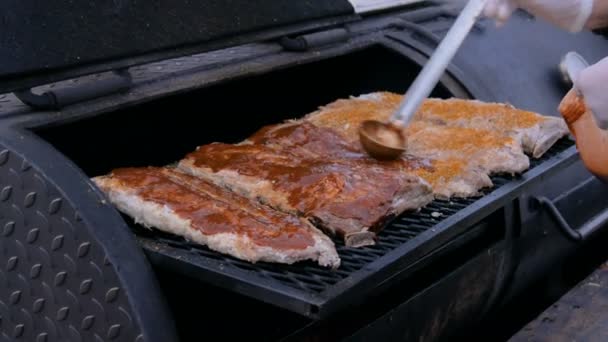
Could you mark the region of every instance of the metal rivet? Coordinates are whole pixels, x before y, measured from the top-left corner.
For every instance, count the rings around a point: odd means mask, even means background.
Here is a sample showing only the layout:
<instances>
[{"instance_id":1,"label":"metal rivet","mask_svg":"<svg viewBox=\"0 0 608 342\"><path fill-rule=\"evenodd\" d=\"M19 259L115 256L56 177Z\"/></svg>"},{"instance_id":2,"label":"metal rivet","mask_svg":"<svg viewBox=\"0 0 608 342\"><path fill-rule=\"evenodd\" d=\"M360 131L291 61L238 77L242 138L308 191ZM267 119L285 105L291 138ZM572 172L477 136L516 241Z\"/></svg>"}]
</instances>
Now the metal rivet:
<instances>
[{"instance_id":1,"label":"metal rivet","mask_svg":"<svg viewBox=\"0 0 608 342\"><path fill-rule=\"evenodd\" d=\"M57 273L55 277L55 286L61 286L65 281L67 276L67 272L63 271L58 273Z\"/></svg>"},{"instance_id":2,"label":"metal rivet","mask_svg":"<svg viewBox=\"0 0 608 342\"><path fill-rule=\"evenodd\" d=\"M9 300L11 304L16 304L20 301L21 297L21 291L17 290L18 291L14 291L10 296Z\"/></svg>"},{"instance_id":3,"label":"metal rivet","mask_svg":"<svg viewBox=\"0 0 608 342\"><path fill-rule=\"evenodd\" d=\"M80 288L80 294L85 294L89 292L92 286L92 281L91 279L87 279L83 281L82 282Z\"/></svg>"},{"instance_id":4,"label":"metal rivet","mask_svg":"<svg viewBox=\"0 0 608 342\"><path fill-rule=\"evenodd\" d=\"M114 287L107 291L106 296L105 298L106 302L113 302L117 297L119 292L119 288L118 287Z\"/></svg>"},{"instance_id":5,"label":"metal rivet","mask_svg":"<svg viewBox=\"0 0 608 342\"><path fill-rule=\"evenodd\" d=\"M32 279L36 278L40 275L41 271L42 264L36 264L34 265L33 265L30 271L30 276Z\"/></svg>"},{"instance_id":6,"label":"metal rivet","mask_svg":"<svg viewBox=\"0 0 608 342\"><path fill-rule=\"evenodd\" d=\"M67 307L63 307L58 310L56 320L60 321L65 320L69 313L69 308Z\"/></svg>"},{"instance_id":7,"label":"metal rivet","mask_svg":"<svg viewBox=\"0 0 608 342\"><path fill-rule=\"evenodd\" d=\"M13 333L13 337L16 338L18 338L22 336L24 331L24 324L17 324L14 329Z\"/></svg>"},{"instance_id":8,"label":"metal rivet","mask_svg":"<svg viewBox=\"0 0 608 342\"><path fill-rule=\"evenodd\" d=\"M36 196L37 196L36 192L31 192L27 194L24 201L24 206L27 208L33 206L36 200Z\"/></svg>"},{"instance_id":9,"label":"metal rivet","mask_svg":"<svg viewBox=\"0 0 608 342\"><path fill-rule=\"evenodd\" d=\"M9 258L7 262L7 266L6 267L8 271L11 271L15 269L18 263L18 257L16 256L12 256L14 257Z\"/></svg>"},{"instance_id":10,"label":"metal rivet","mask_svg":"<svg viewBox=\"0 0 608 342\"><path fill-rule=\"evenodd\" d=\"M61 198L58 198L54 199L50 202L48 212L49 210L49 214L53 214L57 213L60 209L62 204L62 200Z\"/></svg>"},{"instance_id":11,"label":"metal rivet","mask_svg":"<svg viewBox=\"0 0 608 342\"><path fill-rule=\"evenodd\" d=\"M84 330L89 330L92 326L95 320L95 317L91 315L89 315L84 318L81 325L81 329Z\"/></svg>"},{"instance_id":12,"label":"metal rivet","mask_svg":"<svg viewBox=\"0 0 608 342\"><path fill-rule=\"evenodd\" d=\"M0 199L1 201L5 201L9 199L12 193L12 186L5 186L0 193Z\"/></svg>"},{"instance_id":13,"label":"metal rivet","mask_svg":"<svg viewBox=\"0 0 608 342\"><path fill-rule=\"evenodd\" d=\"M48 334L46 333L40 333L37 337L36 342L46 342L48 339Z\"/></svg>"},{"instance_id":14,"label":"metal rivet","mask_svg":"<svg viewBox=\"0 0 608 342\"><path fill-rule=\"evenodd\" d=\"M53 239L52 244L51 246L52 250L57 250L62 247L63 243L64 236L63 235L59 235Z\"/></svg>"},{"instance_id":15,"label":"metal rivet","mask_svg":"<svg viewBox=\"0 0 608 342\"><path fill-rule=\"evenodd\" d=\"M78 249L78 257L82 258L82 257L86 256L86 255L89 251L91 243L89 242L85 242L81 244Z\"/></svg>"},{"instance_id":16,"label":"metal rivet","mask_svg":"<svg viewBox=\"0 0 608 342\"><path fill-rule=\"evenodd\" d=\"M108 330L107 336L109 339L113 339L117 337L119 335L121 327L119 324L114 324L116 325L112 325Z\"/></svg>"},{"instance_id":17,"label":"metal rivet","mask_svg":"<svg viewBox=\"0 0 608 342\"><path fill-rule=\"evenodd\" d=\"M40 312L44 307L45 301L46 300L42 298L38 298L33 304L33 312L36 313Z\"/></svg>"},{"instance_id":18,"label":"metal rivet","mask_svg":"<svg viewBox=\"0 0 608 342\"><path fill-rule=\"evenodd\" d=\"M30 244L36 241L38 237L39 233L39 229L37 228L32 228L28 233L26 240Z\"/></svg>"},{"instance_id":19,"label":"metal rivet","mask_svg":"<svg viewBox=\"0 0 608 342\"><path fill-rule=\"evenodd\" d=\"M3 235L6 236L10 236L14 231L15 226L15 222L14 221L10 221L6 223L3 230Z\"/></svg>"}]
</instances>

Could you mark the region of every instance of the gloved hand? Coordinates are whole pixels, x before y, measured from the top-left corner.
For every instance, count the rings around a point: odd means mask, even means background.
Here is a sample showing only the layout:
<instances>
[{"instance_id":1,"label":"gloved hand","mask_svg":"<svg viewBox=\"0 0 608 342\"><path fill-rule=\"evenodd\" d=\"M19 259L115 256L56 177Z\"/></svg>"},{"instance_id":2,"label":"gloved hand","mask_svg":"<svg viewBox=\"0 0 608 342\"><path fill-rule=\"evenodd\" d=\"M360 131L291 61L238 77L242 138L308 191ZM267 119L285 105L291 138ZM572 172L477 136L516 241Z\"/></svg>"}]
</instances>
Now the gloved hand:
<instances>
[{"instance_id":1,"label":"gloved hand","mask_svg":"<svg viewBox=\"0 0 608 342\"><path fill-rule=\"evenodd\" d=\"M583 29L592 12L594 0L489 0L484 11L484 16L496 19L499 25L503 24L511 15L516 9L521 8L533 15L542 18L555 25L571 32L577 32Z\"/></svg>"},{"instance_id":2,"label":"gloved hand","mask_svg":"<svg viewBox=\"0 0 608 342\"><path fill-rule=\"evenodd\" d=\"M574 86L582 95L588 108L590 108L600 123L600 126L605 127L608 123L608 97L604 88L608 82L608 56L598 62L582 70L578 76L573 80Z\"/></svg>"}]
</instances>

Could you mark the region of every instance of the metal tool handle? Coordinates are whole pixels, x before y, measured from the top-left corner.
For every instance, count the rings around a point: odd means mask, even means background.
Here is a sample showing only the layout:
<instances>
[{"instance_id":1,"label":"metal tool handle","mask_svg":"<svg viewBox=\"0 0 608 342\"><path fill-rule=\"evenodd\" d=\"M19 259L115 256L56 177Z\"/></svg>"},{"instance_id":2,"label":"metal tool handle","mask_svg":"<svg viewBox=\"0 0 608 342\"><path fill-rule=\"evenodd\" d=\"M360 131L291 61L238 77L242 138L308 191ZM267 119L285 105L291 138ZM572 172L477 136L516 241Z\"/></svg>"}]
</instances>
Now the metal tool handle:
<instances>
[{"instance_id":1,"label":"metal tool handle","mask_svg":"<svg viewBox=\"0 0 608 342\"><path fill-rule=\"evenodd\" d=\"M408 90L399 108L392 118L398 120L407 125L422 102L428 97L468 34L485 7L487 0L469 0L467 4L462 11L446 35L422 70Z\"/></svg>"},{"instance_id":2,"label":"metal tool handle","mask_svg":"<svg viewBox=\"0 0 608 342\"><path fill-rule=\"evenodd\" d=\"M587 240L589 236L608 224L608 210L606 210L588 220L577 229L573 229L561 214L560 212L551 200L543 196L532 199L536 202L536 204L547 210L550 215L567 238L576 242L581 242Z\"/></svg>"},{"instance_id":3,"label":"metal tool handle","mask_svg":"<svg viewBox=\"0 0 608 342\"><path fill-rule=\"evenodd\" d=\"M105 79L82 84L77 86L60 89L49 90L40 94L36 94L29 89L14 92L15 96L26 105L39 110L59 110L69 105L116 93L125 91L132 87L132 78L128 71L124 70L116 70L113 75Z\"/></svg>"}]
</instances>

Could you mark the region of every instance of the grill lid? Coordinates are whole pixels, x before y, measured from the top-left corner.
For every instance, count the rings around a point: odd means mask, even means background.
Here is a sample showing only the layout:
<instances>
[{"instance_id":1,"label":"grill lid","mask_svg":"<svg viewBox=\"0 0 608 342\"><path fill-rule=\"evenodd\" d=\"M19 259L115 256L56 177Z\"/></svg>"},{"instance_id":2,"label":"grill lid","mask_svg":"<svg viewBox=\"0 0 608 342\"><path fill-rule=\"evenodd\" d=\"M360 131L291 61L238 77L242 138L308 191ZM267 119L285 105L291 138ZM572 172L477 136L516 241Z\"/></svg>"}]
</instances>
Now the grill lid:
<instances>
[{"instance_id":1,"label":"grill lid","mask_svg":"<svg viewBox=\"0 0 608 342\"><path fill-rule=\"evenodd\" d=\"M0 94L92 73L123 68L130 66L258 40L281 36L290 32L334 24L354 18L354 7L346 0L255 0L199 0L147 0L77 1L65 0L44 2L31 0L7 0L2 2L0 18L0 47L3 52L0 58Z\"/></svg>"}]
</instances>

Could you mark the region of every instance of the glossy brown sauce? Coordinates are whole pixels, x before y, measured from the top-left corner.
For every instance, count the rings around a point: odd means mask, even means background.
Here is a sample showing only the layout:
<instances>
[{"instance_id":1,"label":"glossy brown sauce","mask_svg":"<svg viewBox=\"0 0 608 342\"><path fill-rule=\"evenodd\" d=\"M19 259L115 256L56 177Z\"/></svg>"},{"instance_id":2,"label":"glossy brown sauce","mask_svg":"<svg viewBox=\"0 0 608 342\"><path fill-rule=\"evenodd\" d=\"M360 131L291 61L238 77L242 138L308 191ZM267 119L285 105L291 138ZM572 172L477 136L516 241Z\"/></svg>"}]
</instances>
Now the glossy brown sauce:
<instances>
[{"instance_id":1,"label":"glossy brown sauce","mask_svg":"<svg viewBox=\"0 0 608 342\"><path fill-rule=\"evenodd\" d=\"M274 125L265 127L250 137L248 140L254 143L276 147L304 156L318 156L346 158L360 158L364 157L359 148L343 139L339 134L330 129L315 126L308 122L298 122L298 123Z\"/></svg>"},{"instance_id":2,"label":"glossy brown sauce","mask_svg":"<svg viewBox=\"0 0 608 342\"><path fill-rule=\"evenodd\" d=\"M167 206L173 210L179 217L190 220L193 227L206 235L210 235L222 233L232 233L246 235L256 244L279 249L304 249L315 244L311 231L307 226L297 218L255 204L248 200L199 179L172 170L159 168L124 168L112 171L112 177L124 186L136 190L137 194L144 200Z\"/></svg>"},{"instance_id":3,"label":"glossy brown sauce","mask_svg":"<svg viewBox=\"0 0 608 342\"><path fill-rule=\"evenodd\" d=\"M243 145L213 144L201 147L195 152L186 157L192 159L195 166L202 166L210 168L215 172L227 169L238 172L240 175L258 177L270 180L293 187L306 186L310 185L321 177L320 173L327 165L315 160L301 160L295 155L278 155L270 148L259 145Z\"/></svg>"},{"instance_id":4,"label":"glossy brown sauce","mask_svg":"<svg viewBox=\"0 0 608 342\"><path fill-rule=\"evenodd\" d=\"M188 156L195 166L209 168L216 172L223 170L235 171L240 174L272 182L273 190L286 194L289 204L306 216L325 217L329 215L340 218L356 220L358 228L375 226L389 212L393 199L401 193L407 190L412 180L402 169L433 168L430 164L414 158L406 158L397 162L380 163L368 157L358 149L353 147L332 130L319 128L309 123L265 127L247 140L252 144L235 145L215 144L203 146ZM342 233L350 232L351 227L335 227Z\"/></svg>"},{"instance_id":5,"label":"glossy brown sauce","mask_svg":"<svg viewBox=\"0 0 608 342\"><path fill-rule=\"evenodd\" d=\"M359 142L350 142L345 139L334 129L323 127L318 127L306 121L295 124L266 126L247 140L257 144L262 144L277 148L287 153L294 154L304 157L309 157L326 159L331 157L341 161L345 159L356 161L362 165L410 170L423 168L430 172L433 163L428 159L405 155L400 160L392 161L380 161L370 157L363 150Z\"/></svg>"}]
</instances>

